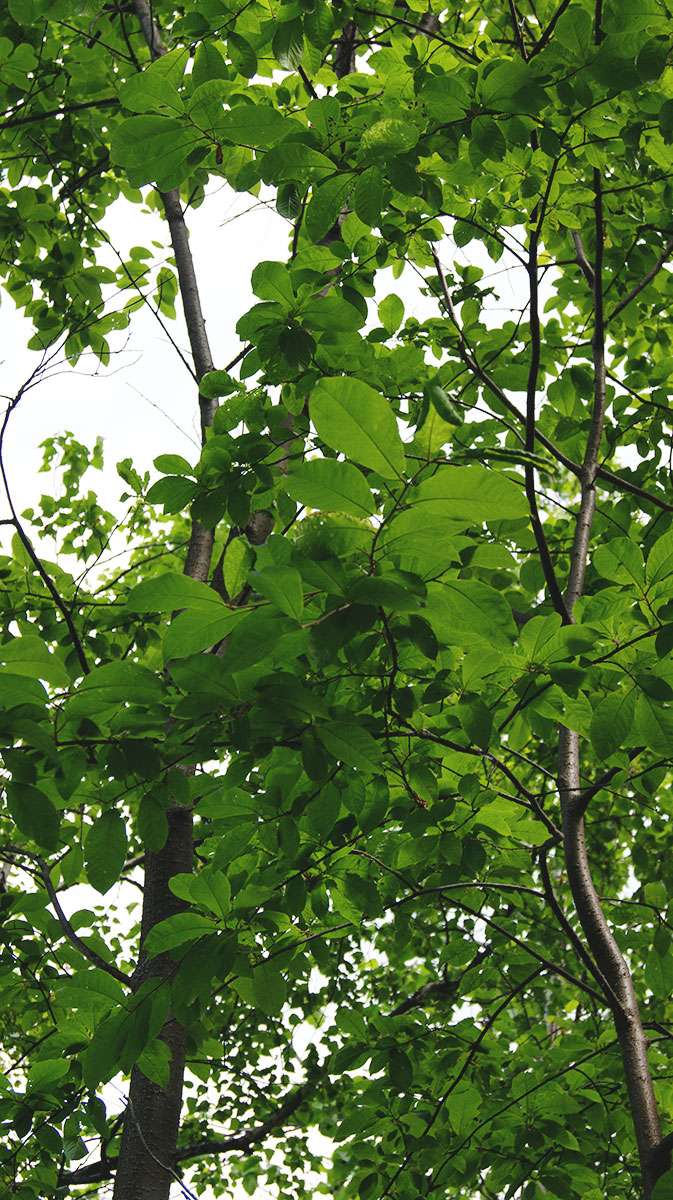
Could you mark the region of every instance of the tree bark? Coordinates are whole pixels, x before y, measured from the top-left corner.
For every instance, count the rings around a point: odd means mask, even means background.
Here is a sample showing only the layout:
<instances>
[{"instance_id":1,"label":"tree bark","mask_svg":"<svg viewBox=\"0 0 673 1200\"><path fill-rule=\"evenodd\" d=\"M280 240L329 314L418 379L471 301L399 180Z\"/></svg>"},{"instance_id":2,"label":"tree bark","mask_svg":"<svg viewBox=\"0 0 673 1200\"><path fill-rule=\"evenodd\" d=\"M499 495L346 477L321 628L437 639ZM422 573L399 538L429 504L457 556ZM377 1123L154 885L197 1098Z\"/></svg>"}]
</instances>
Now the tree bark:
<instances>
[{"instance_id":1,"label":"tree bark","mask_svg":"<svg viewBox=\"0 0 673 1200\"><path fill-rule=\"evenodd\" d=\"M148 1080L137 1067L133 1067L113 1194L114 1200L167 1200L172 1180L176 1177L174 1165L180 1119L185 1058L186 1030L170 1014L159 1037L168 1046L171 1056L169 1084L165 1089ZM141 947L152 928L160 921L184 909L186 905L174 896L169 887L170 880L175 874L191 872L193 855L191 810L177 806L168 811L169 832L163 851L146 854L144 899L141 932ZM149 979L168 980L175 969L168 954L147 961L142 949L134 982L136 989Z\"/></svg>"}]
</instances>

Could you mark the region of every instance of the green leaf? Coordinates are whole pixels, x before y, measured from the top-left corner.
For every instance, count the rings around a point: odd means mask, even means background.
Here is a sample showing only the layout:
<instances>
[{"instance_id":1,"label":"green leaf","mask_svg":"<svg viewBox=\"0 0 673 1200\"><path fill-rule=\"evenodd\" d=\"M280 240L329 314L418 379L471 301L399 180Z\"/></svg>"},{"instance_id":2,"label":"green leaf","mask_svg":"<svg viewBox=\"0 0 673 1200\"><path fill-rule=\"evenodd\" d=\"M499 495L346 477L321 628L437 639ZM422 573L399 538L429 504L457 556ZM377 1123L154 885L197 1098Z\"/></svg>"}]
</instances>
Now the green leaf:
<instances>
[{"instance_id":1,"label":"green leaf","mask_svg":"<svg viewBox=\"0 0 673 1200\"><path fill-rule=\"evenodd\" d=\"M421 505L425 514L443 516L475 523L509 520L528 515L528 505L522 483L518 484L504 474L475 465L462 467L448 466L440 467L436 474L421 483L410 498L414 507Z\"/></svg>"},{"instance_id":2,"label":"green leaf","mask_svg":"<svg viewBox=\"0 0 673 1200\"><path fill-rule=\"evenodd\" d=\"M404 305L401 299L395 294L390 294L383 299L378 305L378 315L382 325L388 334L392 336L400 326L404 318Z\"/></svg>"},{"instance_id":3,"label":"green leaf","mask_svg":"<svg viewBox=\"0 0 673 1200\"><path fill-rule=\"evenodd\" d=\"M227 35L227 45L231 61L237 72L245 78L250 78L257 73L257 56L251 44L243 37L230 30Z\"/></svg>"},{"instance_id":4,"label":"green leaf","mask_svg":"<svg viewBox=\"0 0 673 1200\"><path fill-rule=\"evenodd\" d=\"M383 180L380 170L373 166L364 171L358 177L353 192L352 201L353 209L360 220L370 228L378 225L380 220L383 206Z\"/></svg>"},{"instance_id":5,"label":"green leaf","mask_svg":"<svg viewBox=\"0 0 673 1200\"><path fill-rule=\"evenodd\" d=\"M193 475L194 470L187 460L180 455L172 454L166 454L159 456L153 460L153 465L159 471L169 474L180 474Z\"/></svg>"},{"instance_id":6,"label":"green leaf","mask_svg":"<svg viewBox=\"0 0 673 1200\"><path fill-rule=\"evenodd\" d=\"M139 805L137 819L138 833L146 848L157 854L165 845L168 833L168 822L164 806L151 795L147 795L142 798Z\"/></svg>"},{"instance_id":7,"label":"green leaf","mask_svg":"<svg viewBox=\"0 0 673 1200\"><path fill-rule=\"evenodd\" d=\"M47 851L51 852L57 849L59 842L60 822L58 813L51 800L39 789L27 783L9 782L6 787L7 807L18 829Z\"/></svg>"},{"instance_id":8,"label":"green leaf","mask_svg":"<svg viewBox=\"0 0 673 1200\"><path fill-rule=\"evenodd\" d=\"M183 477L170 475L163 478L154 483L147 491L146 498L149 502L156 505L163 504L165 514L177 513L183 511L190 503L197 491L197 487L194 482Z\"/></svg>"},{"instance_id":9,"label":"green leaf","mask_svg":"<svg viewBox=\"0 0 673 1200\"><path fill-rule=\"evenodd\" d=\"M651 1200L673 1200L673 1171L669 1170L657 1180L651 1193Z\"/></svg>"},{"instance_id":10,"label":"green leaf","mask_svg":"<svg viewBox=\"0 0 673 1200\"><path fill-rule=\"evenodd\" d=\"M28 1072L27 1082L30 1089L34 1091L48 1091L68 1074L70 1067L69 1061L60 1058L39 1060L32 1064Z\"/></svg>"},{"instance_id":11,"label":"green leaf","mask_svg":"<svg viewBox=\"0 0 673 1200\"><path fill-rule=\"evenodd\" d=\"M172 612L180 609L193 608L212 613L213 609L222 612L223 602L214 589L199 581L177 572L169 572L152 579L145 580L132 589L126 603L127 608L132 612L146 612L153 613Z\"/></svg>"},{"instance_id":12,"label":"green leaf","mask_svg":"<svg viewBox=\"0 0 673 1200\"><path fill-rule=\"evenodd\" d=\"M137 1060L137 1065L142 1074L159 1088L166 1089L169 1083L170 1075L171 1052L169 1047L162 1039L156 1038L148 1046L147 1044Z\"/></svg>"},{"instance_id":13,"label":"green leaf","mask_svg":"<svg viewBox=\"0 0 673 1200\"><path fill-rule=\"evenodd\" d=\"M594 552L592 559L593 566L603 578L620 583L634 583L642 587L643 573L643 557L639 546L629 539L620 537L611 540L598 546Z\"/></svg>"},{"instance_id":14,"label":"green leaf","mask_svg":"<svg viewBox=\"0 0 673 1200\"><path fill-rule=\"evenodd\" d=\"M391 154L402 154L412 149L418 141L418 130L412 122L386 117L365 130L361 140L361 151L368 157L382 158Z\"/></svg>"},{"instance_id":15,"label":"green leaf","mask_svg":"<svg viewBox=\"0 0 673 1200\"><path fill-rule=\"evenodd\" d=\"M346 512L358 517L368 517L374 512L375 504L369 487L362 473L350 463L327 459L312 459L295 467L284 482L284 488L296 501L312 508L325 510L329 512Z\"/></svg>"},{"instance_id":16,"label":"green leaf","mask_svg":"<svg viewBox=\"0 0 673 1200\"><path fill-rule=\"evenodd\" d=\"M104 895L118 880L126 858L128 844L125 823L119 812L109 809L98 817L88 831L84 845L84 856L88 880L92 887Z\"/></svg>"},{"instance_id":17,"label":"green leaf","mask_svg":"<svg viewBox=\"0 0 673 1200\"><path fill-rule=\"evenodd\" d=\"M197 144L197 135L194 130L171 117L155 115L138 115L121 122L115 130L111 138L110 153L113 160L123 166L128 175L131 185L135 187L169 178L179 180L186 174L185 167L187 157Z\"/></svg>"},{"instance_id":18,"label":"green leaf","mask_svg":"<svg viewBox=\"0 0 673 1200\"><path fill-rule=\"evenodd\" d=\"M264 157L262 164L262 177L265 183L279 183L284 180L293 180L304 185L318 181L334 174L336 166L326 155L301 142L285 142L270 150Z\"/></svg>"},{"instance_id":19,"label":"green leaf","mask_svg":"<svg viewBox=\"0 0 673 1200\"><path fill-rule=\"evenodd\" d=\"M303 60L303 28L301 18L297 17L290 20L278 22L273 38L272 46L274 55L280 66L288 70L295 70Z\"/></svg>"},{"instance_id":20,"label":"green leaf","mask_svg":"<svg viewBox=\"0 0 673 1200\"><path fill-rule=\"evenodd\" d=\"M240 390L240 385L226 371L220 370L205 373L202 377L199 384L199 391L206 399L213 399L228 396Z\"/></svg>"},{"instance_id":21,"label":"green leaf","mask_svg":"<svg viewBox=\"0 0 673 1200\"><path fill-rule=\"evenodd\" d=\"M457 707L456 712L462 728L472 742L484 750L488 750L490 744L493 726L492 714L480 698L476 697L467 702L463 700Z\"/></svg>"},{"instance_id":22,"label":"green leaf","mask_svg":"<svg viewBox=\"0 0 673 1200\"><path fill-rule=\"evenodd\" d=\"M276 607L285 614L298 620L301 616L303 609L303 587L300 573L295 568L280 566L266 567L261 571L252 573L253 586Z\"/></svg>"},{"instance_id":23,"label":"green leaf","mask_svg":"<svg viewBox=\"0 0 673 1200\"><path fill-rule=\"evenodd\" d=\"M656 583L673 574L673 532L669 531L661 536L650 549L646 565L646 579L648 584Z\"/></svg>"},{"instance_id":24,"label":"green leaf","mask_svg":"<svg viewBox=\"0 0 673 1200\"><path fill-rule=\"evenodd\" d=\"M591 15L580 4L571 4L569 8L562 14L556 23L554 37L580 61L584 58L592 37L593 24Z\"/></svg>"},{"instance_id":25,"label":"green leaf","mask_svg":"<svg viewBox=\"0 0 673 1200\"><path fill-rule=\"evenodd\" d=\"M210 919L192 911L175 914L159 923L150 930L144 942L144 947L149 958L153 958L161 953L175 949L188 943L196 942L202 937L212 934L217 928Z\"/></svg>"},{"instance_id":26,"label":"green leaf","mask_svg":"<svg viewBox=\"0 0 673 1200\"><path fill-rule=\"evenodd\" d=\"M673 709L665 707L642 692L637 699L635 728L637 737L643 741L653 752L669 757L673 741Z\"/></svg>"},{"instance_id":27,"label":"green leaf","mask_svg":"<svg viewBox=\"0 0 673 1200\"><path fill-rule=\"evenodd\" d=\"M306 232L314 242L320 242L335 226L347 202L353 183L353 176L349 174L339 174L323 182L313 189L311 198L304 215L304 227Z\"/></svg>"},{"instance_id":28,"label":"green leaf","mask_svg":"<svg viewBox=\"0 0 673 1200\"><path fill-rule=\"evenodd\" d=\"M280 1013L286 1001L287 990L283 976L273 963L263 961L255 966L252 978L252 995L256 1006L264 1013L269 1016L274 1016Z\"/></svg>"},{"instance_id":29,"label":"green leaf","mask_svg":"<svg viewBox=\"0 0 673 1200\"><path fill-rule=\"evenodd\" d=\"M516 637L516 629L510 608L502 593L479 581L446 579L444 583L429 585L425 613L440 641L448 644L461 643L469 645L479 641L487 641L497 646L506 646Z\"/></svg>"},{"instance_id":30,"label":"green leaf","mask_svg":"<svg viewBox=\"0 0 673 1200\"><path fill-rule=\"evenodd\" d=\"M236 106L222 116L216 129L222 139L238 145L260 148L268 148L277 144L293 127L293 122L288 120L280 111L267 105L242 102L238 102Z\"/></svg>"},{"instance_id":31,"label":"green leaf","mask_svg":"<svg viewBox=\"0 0 673 1200\"><path fill-rule=\"evenodd\" d=\"M620 691L612 692L598 703L593 713L590 729L590 737L593 748L602 760L607 759L624 744L632 728L636 709L636 691L632 688L627 692Z\"/></svg>"},{"instance_id":32,"label":"green leaf","mask_svg":"<svg viewBox=\"0 0 673 1200\"><path fill-rule=\"evenodd\" d=\"M471 138L477 148L485 158L494 161L500 161L504 158L507 147L504 135L499 125L491 117L479 117L472 121L471 130Z\"/></svg>"},{"instance_id":33,"label":"green leaf","mask_svg":"<svg viewBox=\"0 0 673 1200\"><path fill-rule=\"evenodd\" d=\"M183 113L184 105L177 89L165 73L156 70L157 64L152 64L143 71L132 76L120 87L118 95L122 106L138 114L153 112L168 108L173 115Z\"/></svg>"},{"instance_id":34,"label":"green leaf","mask_svg":"<svg viewBox=\"0 0 673 1200\"><path fill-rule=\"evenodd\" d=\"M254 269L251 280L253 289L256 295L264 300L274 301L280 304L289 311L296 305L296 298L292 286L288 269L281 262L262 262Z\"/></svg>"},{"instance_id":35,"label":"green leaf","mask_svg":"<svg viewBox=\"0 0 673 1200\"><path fill-rule=\"evenodd\" d=\"M233 602L245 587L253 560L253 552L248 543L241 537L232 540L225 553L223 565L223 578L227 594Z\"/></svg>"},{"instance_id":36,"label":"green leaf","mask_svg":"<svg viewBox=\"0 0 673 1200\"><path fill-rule=\"evenodd\" d=\"M212 608L207 610L191 609L181 612L171 622L163 637L163 654L165 664L215 646L238 625L245 615L245 609L232 609L222 606L218 609Z\"/></svg>"},{"instance_id":37,"label":"green leaf","mask_svg":"<svg viewBox=\"0 0 673 1200\"><path fill-rule=\"evenodd\" d=\"M332 721L329 725L319 724L314 725L314 732L329 752L338 760L369 774L377 770L380 762L380 751L377 743L371 735L362 727L339 721Z\"/></svg>"},{"instance_id":38,"label":"green leaf","mask_svg":"<svg viewBox=\"0 0 673 1200\"><path fill-rule=\"evenodd\" d=\"M309 406L311 418L320 438L333 448L389 479L402 474L405 466L404 449L390 405L382 396L362 381L354 378L343 377L323 379L312 392Z\"/></svg>"}]
</instances>

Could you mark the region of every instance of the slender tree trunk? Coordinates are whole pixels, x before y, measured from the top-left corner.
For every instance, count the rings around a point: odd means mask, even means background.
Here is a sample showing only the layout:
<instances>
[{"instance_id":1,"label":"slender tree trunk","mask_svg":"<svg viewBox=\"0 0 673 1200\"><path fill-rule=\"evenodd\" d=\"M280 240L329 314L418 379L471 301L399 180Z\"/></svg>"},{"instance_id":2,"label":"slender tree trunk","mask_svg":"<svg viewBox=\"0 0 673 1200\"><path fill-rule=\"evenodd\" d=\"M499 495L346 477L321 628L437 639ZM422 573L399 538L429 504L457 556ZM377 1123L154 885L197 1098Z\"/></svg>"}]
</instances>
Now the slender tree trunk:
<instances>
[{"instance_id":1,"label":"slender tree trunk","mask_svg":"<svg viewBox=\"0 0 673 1200\"><path fill-rule=\"evenodd\" d=\"M170 1014L159 1036L169 1048L171 1056L169 1084L164 1090L148 1080L137 1067L133 1068L113 1194L115 1200L167 1200L174 1175L174 1162L180 1119L185 1058L186 1030ZM141 945L153 926L186 907L170 892L169 881L174 875L192 871L192 817L189 809L176 806L168 812L169 831L165 846L159 853L146 855ZM169 955L161 955L147 962L142 950L134 982L136 988L149 979L168 980L174 968Z\"/></svg>"},{"instance_id":2,"label":"slender tree trunk","mask_svg":"<svg viewBox=\"0 0 673 1200\"><path fill-rule=\"evenodd\" d=\"M148 1080L137 1067L133 1067L113 1193L114 1200L168 1200L171 1183L177 1177L174 1165L180 1121L185 1062L186 1031L170 1012L160 1035L171 1055L169 1084L164 1089ZM168 955L162 955L148 962L142 948L152 927L185 907L170 891L169 882L174 875L193 871L193 820L190 808L175 805L168 812L168 837L161 852L146 854L140 956L134 982L136 989L149 978L168 981L174 968ZM197 381L213 367L186 225L178 189L160 194L176 260L180 291ZM184 573L203 582L207 579L211 561L214 533L193 522ZM133 7L154 60L167 52L146 0L133 0ZM199 396L202 442L211 423L218 403Z\"/></svg>"},{"instance_id":3,"label":"slender tree trunk","mask_svg":"<svg viewBox=\"0 0 673 1200\"><path fill-rule=\"evenodd\" d=\"M667 1139L662 1142L661 1125L648 1058L648 1046L629 967L610 928L593 881L586 847L584 817L589 802L582 789L579 734L562 726L559 737L558 781L562 815L565 861L575 909L602 980L603 989L613 1016L621 1054L640 1161L644 1200L650 1200L654 1184L670 1166L670 1150ZM597 169L593 175L596 254L594 266L590 266L578 231L573 236L577 257L593 293L594 311L593 349L594 383L593 407L581 475L581 500L576 522L568 583L564 599L568 620L573 621L573 608L582 594L596 502L596 481L606 402L605 329L602 280L603 230L602 179Z\"/></svg>"}]
</instances>

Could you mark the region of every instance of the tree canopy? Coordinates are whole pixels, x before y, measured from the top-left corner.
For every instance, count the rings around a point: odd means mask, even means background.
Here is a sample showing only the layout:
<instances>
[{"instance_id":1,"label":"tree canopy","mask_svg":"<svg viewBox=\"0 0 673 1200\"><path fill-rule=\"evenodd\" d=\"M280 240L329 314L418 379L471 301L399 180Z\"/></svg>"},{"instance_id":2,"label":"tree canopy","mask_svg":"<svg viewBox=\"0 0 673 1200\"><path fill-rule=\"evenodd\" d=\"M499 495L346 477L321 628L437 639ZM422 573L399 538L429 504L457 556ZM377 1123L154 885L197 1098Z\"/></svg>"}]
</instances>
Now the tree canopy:
<instances>
[{"instance_id":1,"label":"tree canopy","mask_svg":"<svg viewBox=\"0 0 673 1200\"><path fill-rule=\"evenodd\" d=\"M181 309L187 333L170 334L186 402L201 414L202 449L196 462L158 445L151 476L136 470L131 430L118 508L108 512L82 481L104 453L53 427L38 432L61 489L19 513L0 454L7 503L0 573L0 754L2 761L0 999L0 1199L38 1200L113 1192L115 1200L162 1200L264 1188L297 1199L317 1192L346 1200L672 1199L671 1163L673 658L672 395L673 116L672 5L665 0L494 0L445 6L424 1L250 0L114 0L99 7L66 0L8 0L0 15L0 269L5 292L30 320L41 364L7 405L0 440L54 356L112 358L136 309L147 305L165 327ZM241 352L227 365L209 343L198 288L217 256L195 262L187 235L190 209L216 204L222 188L271 198L289 230L285 261L260 261L251 276L256 303L238 319ZM119 252L106 229L118 201L163 215L170 260L149 245ZM221 287L236 290L221 229ZM110 537L124 550L121 568L102 562ZM405 312L409 280L424 302Z\"/></svg>"}]
</instances>

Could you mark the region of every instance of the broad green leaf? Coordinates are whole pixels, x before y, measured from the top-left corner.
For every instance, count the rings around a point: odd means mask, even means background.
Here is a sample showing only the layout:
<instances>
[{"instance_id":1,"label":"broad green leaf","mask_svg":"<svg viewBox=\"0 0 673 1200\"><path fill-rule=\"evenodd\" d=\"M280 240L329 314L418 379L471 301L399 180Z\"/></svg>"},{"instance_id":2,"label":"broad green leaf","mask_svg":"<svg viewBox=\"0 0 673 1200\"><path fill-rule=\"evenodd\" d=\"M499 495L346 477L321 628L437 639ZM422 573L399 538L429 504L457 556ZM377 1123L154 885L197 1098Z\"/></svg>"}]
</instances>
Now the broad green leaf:
<instances>
[{"instance_id":1,"label":"broad green leaf","mask_svg":"<svg viewBox=\"0 0 673 1200\"><path fill-rule=\"evenodd\" d=\"M500 472L475 465L465 467L443 466L430 478L423 481L409 498L413 506L420 506L427 518L430 514L475 523L514 519L528 515L528 506L523 486Z\"/></svg>"},{"instance_id":2,"label":"broad green leaf","mask_svg":"<svg viewBox=\"0 0 673 1200\"><path fill-rule=\"evenodd\" d=\"M365 478L351 463L327 459L311 459L295 467L284 482L284 489L297 501L312 508L336 512L345 512L360 517L369 517L375 510L374 500Z\"/></svg>"},{"instance_id":3,"label":"broad green leaf","mask_svg":"<svg viewBox=\"0 0 673 1200\"><path fill-rule=\"evenodd\" d=\"M243 37L230 30L227 35L227 45L231 61L238 73L246 78L252 77L257 71L257 56L251 44Z\"/></svg>"},{"instance_id":4,"label":"broad green leaf","mask_svg":"<svg viewBox=\"0 0 673 1200\"><path fill-rule=\"evenodd\" d=\"M206 398L213 399L228 396L239 390L240 385L226 371L220 370L214 370L203 375L200 381L199 386L200 393Z\"/></svg>"},{"instance_id":5,"label":"broad green leaf","mask_svg":"<svg viewBox=\"0 0 673 1200\"><path fill-rule=\"evenodd\" d=\"M461 701L456 708L458 718L464 731L473 742L483 750L488 750L490 744L493 726L492 714L479 697L475 697L467 701Z\"/></svg>"},{"instance_id":6,"label":"broad green leaf","mask_svg":"<svg viewBox=\"0 0 673 1200\"><path fill-rule=\"evenodd\" d=\"M232 540L226 550L223 565L223 578L227 594L234 602L245 586L253 559L252 547L240 536Z\"/></svg>"},{"instance_id":7,"label":"broad green leaf","mask_svg":"<svg viewBox=\"0 0 673 1200\"><path fill-rule=\"evenodd\" d=\"M39 789L28 783L11 782L6 785L7 807L12 818L20 831L50 853L58 848L60 823L58 813L51 800Z\"/></svg>"},{"instance_id":8,"label":"broad green leaf","mask_svg":"<svg viewBox=\"0 0 673 1200\"><path fill-rule=\"evenodd\" d=\"M33 1063L28 1072L28 1085L31 1090L38 1091L49 1091L51 1087L60 1082L68 1074L70 1067L69 1061L60 1058L43 1059Z\"/></svg>"},{"instance_id":9,"label":"broad green leaf","mask_svg":"<svg viewBox=\"0 0 673 1200\"><path fill-rule=\"evenodd\" d=\"M218 132L222 138L235 144L264 148L275 146L293 128L294 122L290 121L277 109L262 104L238 103L229 112L225 113L218 124Z\"/></svg>"},{"instance_id":10,"label":"broad green leaf","mask_svg":"<svg viewBox=\"0 0 673 1200\"><path fill-rule=\"evenodd\" d=\"M84 853L87 876L92 887L104 895L118 880L126 857L128 844L125 823L120 813L114 810L108 810L100 815L89 829L85 838Z\"/></svg>"},{"instance_id":11,"label":"broad green leaf","mask_svg":"<svg viewBox=\"0 0 673 1200\"><path fill-rule=\"evenodd\" d=\"M383 182L381 173L377 167L372 166L368 168L359 175L354 187L352 199L353 209L360 220L370 228L378 225L380 220L383 206Z\"/></svg>"},{"instance_id":12,"label":"broad green leaf","mask_svg":"<svg viewBox=\"0 0 673 1200\"><path fill-rule=\"evenodd\" d=\"M67 703L66 712L69 719L86 716L93 717L115 707L121 707L131 703L141 705L159 704L163 700L165 690L161 679L146 668L135 662L117 662L94 668L84 679L73 696Z\"/></svg>"},{"instance_id":13,"label":"broad green leaf","mask_svg":"<svg viewBox=\"0 0 673 1200\"><path fill-rule=\"evenodd\" d=\"M180 609L193 608L208 612L217 609L220 613L224 607L222 600L214 589L199 581L177 572L170 572L142 582L132 589L127 600L127 608L132 612L146 612L153 613L172 612Z\"/></svg>"},{"instance_id":14,"label":"broad green leaf","mask_svg":"<svg viewBox=\"0 0 673 1200\"><path fill-rule=\"evenodd\" d=\"M590 13L579 4L573 4L559 17L554 31L556 39L573 54L577 60L581 61L584 57L591 41L593 25Z\"/></svg>"},{"instance_id":15,"label":"broad green leaf","mask_svg":"<svg viewBox=\"0 0 673 1200\"><path fill-rule=\"evenodd\" d=\"M489 117L478 117L471 124L471 136L475 145L485 158L494 161L499 161L504 158L507 147L504 135L498 123Z\"/></svg>"},{"instance_id":16,"label":"broad green leaf","mask_svg":"<svg viewBox=\"0 0 673 1200\"><path fill-rule=\"evenodd\" d=\"M255 966L252 977L252 996L255 1004L264 1013L269 1016L274 1016L280 1013L286 1000L287 991L284 979L278 967L273 963L263 961Z\"/></svg>"},{"instance_id":17,"label":"broad green leaf","mask_svg":"<svg viewBox=\"0 0 673 1200\"><path fill-rule=\"evenodd\" d=\"M651 1200L673 1200L673 1171L669 1170L657 1180L651 1193Z\"/></svg>"},{"instance_id":18,"label":"broad green leaf","mask_svg":"<svg viewBox=\"0 0 673 1200\"><path fill-rule=\"evenodd\" d=\"M646 566L646 579L649 585L655 583L673 574L673 532L669 531L657 540L651 548L648 555Z\"/></svg>"},{"instance_id":19,"label":"broad green leaf","mask_svg":"<svg viewBox=\"0 0 673 1200\"><path fill-rule=\"evenodd\" d=\"M623 745L632 728L636 709L636 691L632 688L627 691L614 691L599 702L593 713L590 729L591 744L602 761L608 758Z\"/></svg>"},{"instance_id":20,"label":"broad green leaf","mask_svg":"<svg viewBox=\"0 0 673 1200\"><path fill-rule=\"evenodd\" d=\"M361 149L364 155L368 157L381 158L391 154L402 154L413 148L418 140L418 131L413 122L387 117L375 123L362 134Z\"/></svg>"},{"instance_id":21,"label":"broad green leaf","mask_svg":"<svg viewBox=\"0 0 673 1200\"><path fill-rule=\"evenodd\" d=\"M639 546L630 539L619 537L597 546L592 558L593 566L602 577L618 583L635 583L639 588L642 584L643 576L643 557Z\"/></svg>"},{"instance_id":22,"label":"broad green leaf","mask_svg":"<svg viewBox=\"0 0 673 1200\"><path fill-rule=\"evenodd\" d=\"M112 159L126 169L131 184L135 187L172 177L178 178L183 175L187 157L197 144L197 132L171 117L156 115L138 115L121 122L113 133L110 152Z\"/></svg>"},{"instance_id":23,"label":"broad green leaf","mask_svg":"<svg viewBox=\"0 0 673 1200\"><path fill-rule=\"evenodd\" d=\"M314 725L314 731L326 748L334 757L348 765L371 774L377 769L380 762L380 752L377 742L364 728L339 721L333 721L328 724Z\"/></svg>"},{"instance_id":24,"label":"broad green leaf","mask_svg":"<svg viewBox=\"0 0 673 1200\"><path fill-rule=\"evenodd\" d=\"M303 612L303 587L300 573L294 568L281 566L267 567L259 572L254 572L251 577L254 588L259 592L283 613L298 620Z\"/></svg>"},{"instance_id":25,"label":"broad green leaf","mask_svg":"<svg viewBox=\"0 0 673 1200\"><path fill-rule=\"evenodd\" d=\"M42 684L36 679L25 674L12 662L13 670L0 669L0 709L11 709L24 704L36 704L43 708L47 699L47 694ZM40 675L40 672L36 670L30 674Z\"/></svg>"},{"instance_id":26,"label":"broad green leaf","mask_svg":"<svg viewBox=\"0 0 673 1200\"><path fill-rule=\"evenodd\" d=\"M265 183L279 183L285 180L292 180L302 184L317 182L335 173L335 164L324 154L301 142L285 142L270 150L264 157L262 165L262 177Z\"/></svg>"},{"instance_id":27,"label":"broad green leaf","mask_svg":"<svg viewBox=\"0 0 673 1200\"><path fill-rule=\"evenodd\" d=\"M314 242L320 242L335 226L348 200L354 178L351 174L340 174L332 178L326 180L313 188L312 195L304 215L305 230Z\"/></svg>"},{"instance_id":28,"label":"broad green leaf","mask_svg":"<svg viewBox=\"0 0 673 1200\"><path fill-rule=\"evenodd\" d=\"M156 64L153 64L144 71L130 77L119 89L119 98L122 105L131 111L139 114L153 112L163 109L168 109L171 116L184 112L184 105L176 87L166 75L156 71Z\"/></svg>"},{"instance_id":29,"label":"broad green leaf","mask_svg":"<svg viewBox=\"0 0 673 1200\"><path fill-rule=\"evenodd\" d=\"M144 946L149 958L155 957L159 954L199 940L202 937L212 934L216 928L211 920L193 911L189 911L176 914L162 921L151 929L145 940Z\"/></svg>"},{"instance_id":30,"label":"broad green leaf","mask_svg":"<svg viewBox=\"0 0 673 1200\"><path fill-rule=\"evenodd\" d=\"M163 637L163 648L164 662L168 663L175 659L184 658L214 646L229 634L245 616L245 609L231 609L221 605L218 609L211 607L207 609L188 609L179 613L171 622Z\"/></svg>"},{"instance_id":31,"label":"broad green leaf","mask_svg":"<svg viewBox=\"0 0 673 1200\"><path fill-rule=\"evenodd\" d=\"M296 17L290 20L278 21L272 42L273 52L280 66L289 70L295 70L300 64L303 58L303 28L301 18Z\"/></svg>"},{"instance_id":32,"label":"broad green leaf","mask_svg":"<svg viewBox=\"0 0 673 1200\"><path fill-rule=\"evenodd\" d=\"M171 454L167 454L159 456L152 461L156 469L167 474L180 474L193 475L194 469L186 459L179 455Z\"/></svg>"},{"instance_id":33,"label":"broad green leaf","mask_svg":"<svg viewBox=\"0 0 673 1200\"><path fill-rule=\"evenodd\" d=\"M426 608L424 613L440 640L447 644L460 643L471 644L476 640L488 641L495 645L505 645L513 640L516 635L516 629L510 607L502 594L481 581L447 579L443 583L429 585Z\"/></svg>"},{"instance_id":34,"label":"broad green leaf","mask_svg":"<svg viewBox=\"0 0 673 1200\"><path fill-rule=\"evenodd\" d=\"M347 377L323 379L312 392L309 407L311 419L321 439L333 448L344 453L364 466L369 467L388 479L401 475L405 469L404 448L398 431L395 417L387 400L361 380Z\"/></svg>"},{"instance_id":35,"label":"broad green leaf","mask_svg":"<svg viewBox=\"0 0 673 1200\"><path fill-rule=\"evenodd\" d=\"M275 301L288 310L292 309L296 303L296 299L292 286L288 269L281 262L262 262L253 270L251 282L255 294L264 300Z\"/></svg>"},{"instance_id":36,"label":"broad green leaf","mask_svg":"<svg viewBox=\"0 0 673 1200\"><path fill-rule=\"evenodd\" d=\"M644 742L653 752L669 757L673 743L673 708L664 706L642 692L637 699L635 727L636 736Z\"/></svg>"},{"instance_id":37,"label":"broad green leaf","mask_svg":"<svg viewBox=\"0 0 673 1200\"><path fill-rule=\"evenodd\" d=\"M139 805L137 819L138 833L147 849L156 853L163 849L168 835L168 822L164 806L150 794L142 798Z\"/></svg>"},{"instance_id":38,"label":"broad green leaf","mask_svg":"<svg viewBox=\"0 0 673 1200\"><path fill-rule=\"evenodd\" d=\"M394 294L388 294L378 305L378 317L387 333L392 336L400 326L404 318L404 305L400 297Z\"/></svg>"}]
</instances>

